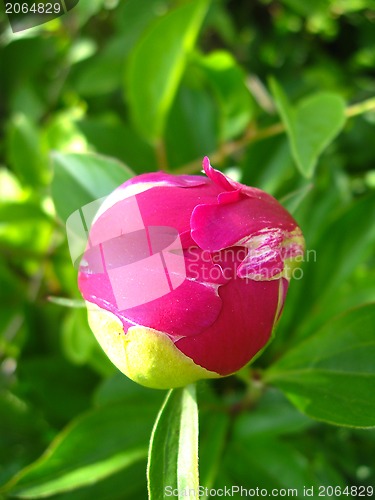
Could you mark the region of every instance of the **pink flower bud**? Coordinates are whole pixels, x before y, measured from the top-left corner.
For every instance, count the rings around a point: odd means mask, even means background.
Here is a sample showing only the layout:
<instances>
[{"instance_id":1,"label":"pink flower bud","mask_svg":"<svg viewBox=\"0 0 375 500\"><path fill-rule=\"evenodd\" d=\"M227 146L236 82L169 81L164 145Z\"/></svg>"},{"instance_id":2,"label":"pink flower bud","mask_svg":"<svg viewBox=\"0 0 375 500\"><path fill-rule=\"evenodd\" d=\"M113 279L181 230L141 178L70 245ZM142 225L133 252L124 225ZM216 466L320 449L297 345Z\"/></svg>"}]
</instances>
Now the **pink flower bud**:
<instances>
[{"instance_id":1,"label":"pink flower bud","mask_svg":"<svg viewBox=\"0 0 375 500\"><path fill-rule=\"evenodd\" d=\"M200 379L227 376L242 368L265 346L281 313L292 271L302 259L304 248L303 234L294 219L273 197L258 189L246 186L232 180L212 168L207 157L202 161L206 177L185 175L177 176L160 172L140 175L126 182L108 196L96 215L90 231L89 241L80 266L79 287L88 307L89 323L101 346L115 365L132 379L146 386L157 388L179 387Z\"/></svg>"}]
</instances>

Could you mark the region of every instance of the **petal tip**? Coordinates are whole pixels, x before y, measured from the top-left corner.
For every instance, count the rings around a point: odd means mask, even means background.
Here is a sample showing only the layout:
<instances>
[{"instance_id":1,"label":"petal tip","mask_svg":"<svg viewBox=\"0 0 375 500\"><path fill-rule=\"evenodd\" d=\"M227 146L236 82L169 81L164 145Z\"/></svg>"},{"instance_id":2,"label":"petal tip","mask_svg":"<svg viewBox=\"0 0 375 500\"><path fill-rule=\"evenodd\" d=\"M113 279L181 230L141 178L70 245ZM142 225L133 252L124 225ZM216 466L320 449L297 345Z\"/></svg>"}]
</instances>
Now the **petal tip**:
<instances>
[{"instance_id":1,"label":"petal tip","mask_svg":"<svg viewBox=\"0 0 375 500\"><path fill-rule=\"evenodd\" d=\"M207 176L208 174L208 173L212 167L211 166L210 161L207 155L203 158L202 165L203 169L206 174Z\"/></svg>"}]
</instances>

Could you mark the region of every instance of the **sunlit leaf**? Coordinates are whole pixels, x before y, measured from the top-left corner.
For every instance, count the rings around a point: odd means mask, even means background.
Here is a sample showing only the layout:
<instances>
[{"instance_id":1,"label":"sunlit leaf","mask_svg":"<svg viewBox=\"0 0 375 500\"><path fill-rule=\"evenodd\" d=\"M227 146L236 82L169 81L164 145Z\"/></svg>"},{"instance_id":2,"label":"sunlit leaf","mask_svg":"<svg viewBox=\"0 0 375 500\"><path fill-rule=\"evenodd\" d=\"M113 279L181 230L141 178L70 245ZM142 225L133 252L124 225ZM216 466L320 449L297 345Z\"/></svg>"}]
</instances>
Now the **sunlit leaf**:
<instances>
[{"instance_id":1,"label":"sunlit leaf","mask_svg":"<svg viewBox=\"0 0 375 500\"><path fill-rule=\"evenodd\" d=\"M241 134L249 123L253 113L253 102L249 91L245 83L245 73L230 53L225 51L215 51L206 56L200 57L197 62L206 74L208 84L213 90L218 102L220 111L220 137L222 141L226 141Z\"/></svg>"},{"instance_id":2,"label":"sunlit leaf","mask_svg":"<svg viewBox=\"0 0 375 500\"><path fill-rule=\"evenodd\" d=\"M288 101L286 96L276 80L271 79L271 87L279 112L284 123L289 139L292 153L295 161L302 175L309 178L312 177L320 155L339 133L345 124L345 102L339 95L332 93L322 92L309 96L300 102L296 107L292 107Z\"/></svg>"},{"instance_id":3,"label":"sunlit leaf","mask_svg":"<svg viewBox=\"0 0 375 500\"><path fill-rule=\"evenodd\" d=\"M199 484L198 471L198 412L194 386L191 385L185 388L170 391L156 421L152 435L149 452L148 475L149 500L164 500L166 488L179 489L179 491L187 491L191 489L198 491Z\"/></svg>"},{"instance_id":4,"label":"sunlit leaf","mask_svg":"<svg viewBox=\"0 0 375 500\"><path fill-rule=\"evenodd\" d=\"M193 0L173 10L154 23L152 27L137 44L132 52L128 67L125 91L125 97L130 106L134 122L138 129L148 140L153 141L160 139L164 131L165 121L184 70L187 56L194 46L201 25L207 8L207 0Z\"/></svg>"},{"instance_id":5,"label":"sunlit leaf","mask_svg":"<svg viewBox=\"0 0 375 500\"><path fill-rule=\"evenodd\" d=\"M52 159L54 174L52 185L52 195L57 213L61 219L65 222L70 215L75 211L83 207L84 205L108 195L116 188L134 175L128 168L115 159L93 154L66 154L54 153Z\"/></svg>"},{"instance_id":6,"label":"sunlit leaf","mask_svg":"<svg viewBox=\"0 0 375 500\"><path fill-rule=\"evenodd\" d=\"M147 455L147 443L151 430L153 418L155 414L155 407L144 404L141 412L134 406L119 403L99 408L84 415L74 421L54 440L46 453L37 461L22 471L8 484L7 491L18 498L39 498L70 491L93 484L129 467L138 462L145 459Z\"/></svg>"}]
</instances>

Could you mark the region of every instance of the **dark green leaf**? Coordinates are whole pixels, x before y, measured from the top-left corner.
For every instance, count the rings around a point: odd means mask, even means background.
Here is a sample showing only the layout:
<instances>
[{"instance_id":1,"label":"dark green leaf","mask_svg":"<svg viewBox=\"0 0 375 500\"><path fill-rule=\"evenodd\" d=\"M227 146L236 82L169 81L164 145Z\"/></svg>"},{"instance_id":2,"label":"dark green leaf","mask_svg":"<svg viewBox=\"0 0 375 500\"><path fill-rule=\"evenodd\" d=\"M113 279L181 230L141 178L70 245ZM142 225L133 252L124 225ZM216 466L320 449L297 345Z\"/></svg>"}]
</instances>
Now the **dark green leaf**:
<instances>
[{"instance_id":1,"label":"dark green leaf","mask_svg":"<svg viewBox=\"0 0 375 500\"><path fill-rule=\"evenodd\" d=\"M209 93L202 89L191 88L186 85L182 84L177 94L169 115L165 133L165 140L169 165L173 168L203 157L213 151L217 148L216 130L217 124L217 114L215 108L215 104Z\"/></svg>"},{"instance_id":2,"label":"dark green leaf","mask_svg":"<svg viewBox=\"0 0 375 500\"><path fill-rule=\"evenodd\" d=\"M141 173L156 169L156 161L153 148L143 139L128 125L111 116L107 116L101 118L80 120L77 124L78 128L82 131L90 145L103 154L114 157L122 161L131 168L134 172Z\"/></svg>"},{"instance_id":3,"label":"dark green leaf","mask_svg":"<svg viewBox=\"0 0 375 500\"><path fill-rule=\"evenodd\" d=\"M232 484L241 486L250 489L263 489L267 491L269 496L272 489L291 489L286 496L300 499L304 498L303 490L304 486L318 486L313 474L309 463L306 457L291 445L280 440L266 436L258 438L253 435L250 439L235 441L229 445L224 461L225 467L230 476Z\"/></svg>"},{"instance_id":4,"label":"dark green leaf","mask_svg":"<svg viewBox=\"0 0 375 500\"><path fill-rule=\"evenodd\" d=\"M279 191L282 196L294 189L294 184L290 188L288 184L295 173L295 168L293 159L291 155L287 140L285 136L277 136L268 138L262 141L258 141L250 144L246 152L246 155L242 163L243 167L243 174L240 182L248 185L257 187L279 198Z\"/></svg>"},{"instance_id":5,"label":"dark green leaf","mask_svg":"<svg viewBox=\"0 0 375 500\"><path fill-rule=\"evenodd\" d=\"M150 30L140 40L133 50L127 71L126 98L129 102L134 122L138 129L146 139L153 141L160 139L163 133L166 117L173 100L185 67L187 56L192 49L194 45L207 8L207 0L194 0L173 10L155 22Z\"/></svg>"},{"instance_id":6,"label":"dark green leaf","mask_svg":"<svg viewBox=\"0 0 375 500\"><path fill-rule=\"evenodd\" d=\"M94 396L94 401L96 405L101 406L119 402L121 401L129 405L140 406L146 401L149 403L152 402L155 406L155 408L159 408L165 398L165 391L157 391L141 386L125 376L117 370L113 376L104 380L98 388Z\"/></svg>"},{"instance_id":7,"label":"dark green leaf","mask_svg":"<svg viewBox=\"0 0 375 500\"><path fill-rule=\"evenodd\" d=\"M91 370L81 366L74 366L63 358L56 356L45 356L41 355L28 358L22 361L17 370L20 381L19 393L21 397L27 397L37 407L43 408L44 417L53 424L60 427L65 424L75 416L90 407L91 393L98 379L93 375ZM54 335L55 329L50 333Z\"/></svg>"},{"instance_id":8,"label":"dark green leaf","mask_svg":"<svg viewBox=\"0 0 375 500\"><path fill-rule=\"evenodd\" d=\"M302 338L314 332L334 315L345 311L349 299L354 300L355 291L359 296L353 305L361 305L361 295L364 291L363 281L365 281L369 293L365 294L363 303L368 302L375 290L375 283L370 273L367 273L365 263L371 257L375 243L375 225L369 222L375 219L375 195L370 195L359 200L350 205L332 221L328 224L324 223L327 212L320 214L320 218L315 222L322 227L320 236L313 247L308 239L302 279L292 285L298 289L298 302L297 307L300 312L299 324L295 326ZM366 273L363 280L359 280L358 290L353 285L348 289L349 280L354 280L362 272ZM322 200L321 205L316 202L309 206L315 207L317 215L327 201L327 197ZM310 211L306 215L308 222ZM289 320L294 323L294 316Z\"/></svg>"},{"instance_id":9,"label":"dark green leaf","mask_svg":"<svg viewBox=\"0 0 375 500\"><path fill-rule=\"evenodd\" d=\"M48 443L48 435L50 430L45 420L37 409L8 391L0 390L0 424L1 428L0 441L0 484L2 484L13 476L15 472L37 458Z\"/></svg>"},{"instance_id":10,"label":"dark green leaf","mask_svg":"<svg viewBox=\"0 0 375 500\"><path fill-rule=\"evenodd\" d=\"M375 427L375 394L373 389L375 384L375 341L374 337L375 305L371 304L351 311L331 321L316 334L291 350L267 371L265 378L269 382L281 388L298 408L311 417L331 423L356 427Z\"/></svg>"},{"instance_id":11,"label":"dark green leaf","mask_svg":"<svg viewBox=\"0 0 375 500\"><path fill-rule=\"evenodd\" d=\"M280 391L273 388L268 388L266 392L262 397L258 405L250 411L241 413L236 420L234 424L233 431L234 437L240 441L241 439L254 438L261 436L281 435L297 433L304 429L311 427L314 423L314 421L301 414L287 399Z\"/></svg>"},{"instance_id":12,"label":"dark green leaf","mask_svg":"<svg viewBox=\"0 0 375 500\"><path fill-rule=\"evenodd\" d=\"M200 474L200 484L207 488L213 488L217 476L228 436L230 421L229 415L222 413L210 410L201 418L200 441L200 454L199 458ZM202 498L207 498L207 496L202 496Z\"/></svg>"}]
</instances>

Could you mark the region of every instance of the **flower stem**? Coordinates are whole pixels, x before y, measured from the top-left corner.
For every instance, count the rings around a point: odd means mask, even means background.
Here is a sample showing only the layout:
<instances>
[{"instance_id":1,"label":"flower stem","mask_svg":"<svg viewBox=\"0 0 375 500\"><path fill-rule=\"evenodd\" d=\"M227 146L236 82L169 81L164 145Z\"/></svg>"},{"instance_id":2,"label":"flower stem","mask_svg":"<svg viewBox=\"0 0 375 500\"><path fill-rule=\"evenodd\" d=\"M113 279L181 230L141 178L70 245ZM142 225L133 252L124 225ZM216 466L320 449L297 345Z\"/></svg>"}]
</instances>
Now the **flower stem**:
<instances>
[{"instance_id":1,"label":"flower stem","mask_svg":"<svg viewBox=\"0 0 375 500\"><path fill-rule=\"evenodd\" d=\"M220 150L212 153L210 153L211 162L217 164L221 162L227 157L241 150L251 143L269 138L280 134L285 131L285 126L281 121L263 129L256 129L253 123L251 124L242 137L235 141L228 142L221 146ZM370 111L375 111L375 96L366 100L347 107L345 113L346 117L349 118L363 114ZM178 174L188 174L196 172L201 169L201 158L188 163L181 167L173 170L173 173Z\"/></svg>"}]
</instances>

